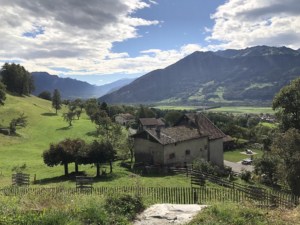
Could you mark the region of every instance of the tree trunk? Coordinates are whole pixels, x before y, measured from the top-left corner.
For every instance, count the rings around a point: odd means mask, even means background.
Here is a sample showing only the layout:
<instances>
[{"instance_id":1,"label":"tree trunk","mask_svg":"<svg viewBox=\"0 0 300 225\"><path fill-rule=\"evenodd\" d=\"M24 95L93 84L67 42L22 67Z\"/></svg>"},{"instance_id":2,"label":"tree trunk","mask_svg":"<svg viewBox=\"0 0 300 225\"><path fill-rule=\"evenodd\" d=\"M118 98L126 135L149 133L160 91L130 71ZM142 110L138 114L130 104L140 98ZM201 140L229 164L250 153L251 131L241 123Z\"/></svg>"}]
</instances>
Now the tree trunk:
<instances>
[{"instance_id":1,"label":"tree trunk","mask_svg":"<svg viewBox=\"0 0 300 225\"><path fill-rule=\"evenodd\" d=\"M57 108L55 108L56 110L56 116L57 114Z\"/></svg>"},{"instance_id":2,"label":"tree trunk","mask_svg":"<svg viewBox=\"0 0 300 225\"><path fill-rule=\"evenodd\" d=\"M96 163L96 167L97 171L96 173L96 177L100 177L100 164L98 163Z\"/></svg>"},{"instance_id":3,"label":"tree trunk","mask_svg":"<svg viewBox=\"0 0 300 225\"><path fill-rule=\"evenodd\" d=\"M78 163L75 162L75 173L78 173L79 172Z\"/></svg>"},{"instance_id":4,"label":"tree trunk","mask_svg":"<svg viewBox=\"0 0 300 225\"><path fill-rule=\"evenodd\" d=\"M66 163L65 162L64 167L65 176L68 176L69 172L68 174L68 163Z\"/></svg>"},{"instance_id":5,"label":"tree trunk","mask_svg":"<svg viewBox=\"0 0 300 225\"><path fill-rule=\"evenodd\" d=\"M108 162L110 163L110 173L112 173L112 161Z\"/></svg>"}]
</instances>

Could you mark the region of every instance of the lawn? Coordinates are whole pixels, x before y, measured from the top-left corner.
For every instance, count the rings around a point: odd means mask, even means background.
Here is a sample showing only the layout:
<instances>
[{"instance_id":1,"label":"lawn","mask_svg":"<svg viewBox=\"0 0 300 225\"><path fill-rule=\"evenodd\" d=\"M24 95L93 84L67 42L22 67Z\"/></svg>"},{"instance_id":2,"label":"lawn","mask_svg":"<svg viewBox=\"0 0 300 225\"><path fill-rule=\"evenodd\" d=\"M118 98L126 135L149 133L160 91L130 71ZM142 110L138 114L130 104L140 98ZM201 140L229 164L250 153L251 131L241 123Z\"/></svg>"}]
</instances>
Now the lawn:
<instances>
[{"instance_id":1,"label":"lawn","mask_svg":"<svg viewBox=\"0 0 300 225\"><path fill-rule=\"evenodd\" d=\"M250 155L241 154L241 152L245 152L245 149L234 149L236 150L226 151L224 153L224 160L226 160L232 162L239 162L243 160L243 159L250 158ZM253 156L254 158L261 158L263 154L262 150L255 149L251 149L253 152L258 153Z\"/></svg>"}]
</instances>

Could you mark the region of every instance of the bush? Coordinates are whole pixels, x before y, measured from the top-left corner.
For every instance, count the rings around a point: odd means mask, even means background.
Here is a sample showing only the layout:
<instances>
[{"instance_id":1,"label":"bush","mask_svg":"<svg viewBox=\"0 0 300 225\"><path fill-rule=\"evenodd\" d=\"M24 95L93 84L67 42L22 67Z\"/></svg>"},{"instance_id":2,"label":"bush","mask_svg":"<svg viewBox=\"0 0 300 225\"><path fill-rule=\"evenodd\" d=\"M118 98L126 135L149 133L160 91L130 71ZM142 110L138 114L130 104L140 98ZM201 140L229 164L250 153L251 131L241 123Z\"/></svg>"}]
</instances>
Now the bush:
<instances>
[{"instance_id":1,"label":"bush","mask_svg":"<svg viewBox=\"0 0 300 225\"><path fill-rule=\"evenodd\" d=\"M141 212L144 208L144 206L140 197L133 196L129 195L124 195L120 196L116 195L115 195L107 197L105 203L105 208L107 212L113 215L119 215L123 216L128 219L131 220L134 218L137 213Z\"/></svg>"},{"instance_id":2,"label":"bush","mask_svg":"<svg viewBox=\"0 0 300 225\"><path fill-rule=\"evenodd\" d=\"M251 179L251 172L249 171L243 170L240 175L241 179L247 182Z\"/></svg>"}]
</instances>

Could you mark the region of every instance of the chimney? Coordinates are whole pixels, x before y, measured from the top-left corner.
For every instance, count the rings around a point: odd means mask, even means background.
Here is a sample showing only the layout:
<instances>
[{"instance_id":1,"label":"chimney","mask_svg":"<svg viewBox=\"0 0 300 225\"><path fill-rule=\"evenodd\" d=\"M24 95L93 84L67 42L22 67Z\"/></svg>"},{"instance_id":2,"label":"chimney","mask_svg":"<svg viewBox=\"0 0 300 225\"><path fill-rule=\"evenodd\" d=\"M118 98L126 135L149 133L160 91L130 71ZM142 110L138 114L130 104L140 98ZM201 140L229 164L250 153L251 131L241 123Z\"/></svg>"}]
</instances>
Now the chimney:
<instances>
[{"instance_id":1,"label":"chimney","mask_svg":"<svg viewBox=\"0 0 300 225\"><path fill-rule=\"evenodd\" d=\"M160 139L160 136L161 130L159 126L158 127L157 125L155 130L158 138Z\"/></svg>"}]
</instances>

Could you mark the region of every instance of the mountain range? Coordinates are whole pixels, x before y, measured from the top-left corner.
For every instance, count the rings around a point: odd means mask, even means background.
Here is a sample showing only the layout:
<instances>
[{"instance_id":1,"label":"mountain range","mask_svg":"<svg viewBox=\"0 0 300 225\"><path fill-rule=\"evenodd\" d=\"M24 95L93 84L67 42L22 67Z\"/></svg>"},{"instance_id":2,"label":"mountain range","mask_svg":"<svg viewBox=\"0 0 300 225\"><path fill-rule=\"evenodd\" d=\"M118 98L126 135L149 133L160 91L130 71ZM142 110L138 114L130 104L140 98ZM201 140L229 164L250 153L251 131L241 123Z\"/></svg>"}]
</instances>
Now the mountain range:
<instances>
[{"instance_id":1,"label":"mountain range","mask_svg":"<svg viewBox=\"0 0 300 225\"><path fill-rule=\"evenodd\" d=\"M275 94L285 85L300 75L300 51L284 47L257 46L239 50L232 50L232 49L221 51L196 52L163 69L153 71L135 80L131 83L111 93L105 95L100 98L100 101L105 101L109 103L136 103L185 104L205 104L209 105L224 104L228 104L269 105Z\"/></svg>"},{"instance_id":2,"label":"mountain range","mask_svg":"<svg viewBox=\"0 0 300 225\"><path fill-rule=\"evenodd\" d=\"M117 90L123 86L128 84L135 79L123 79L107 84L100 86L92 85L86 82L85 82L70 78L62 78L55 75L51 75L45 72L32 72L31 75L33 76L35 87L33 94L38 95L44 91L48 91L52 93L54 89L58 89L63 99L87 98L94 98L92 97L98 98L103 95L111 92Z\"/></svg>"}]
</instances>

